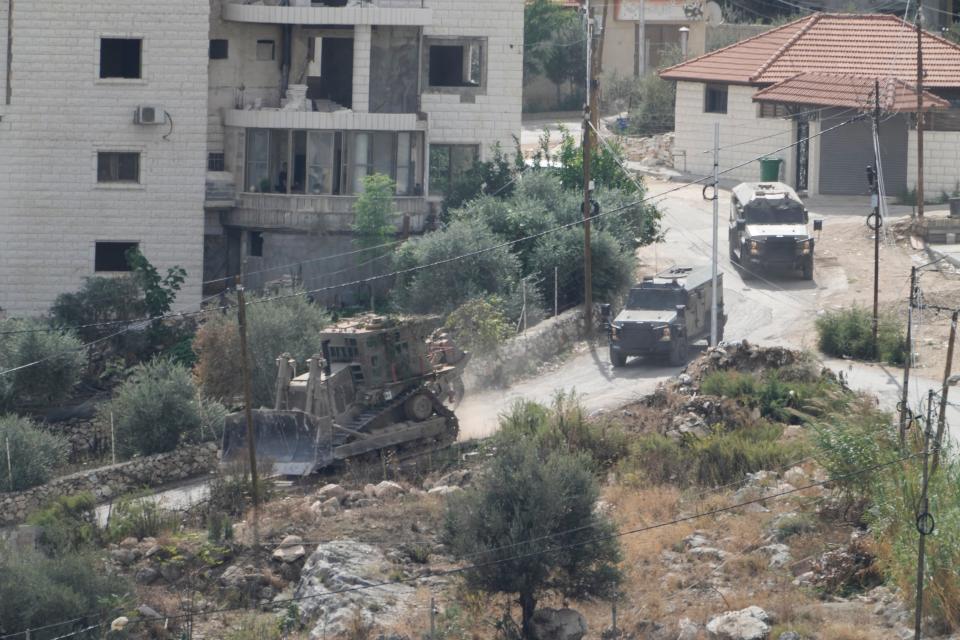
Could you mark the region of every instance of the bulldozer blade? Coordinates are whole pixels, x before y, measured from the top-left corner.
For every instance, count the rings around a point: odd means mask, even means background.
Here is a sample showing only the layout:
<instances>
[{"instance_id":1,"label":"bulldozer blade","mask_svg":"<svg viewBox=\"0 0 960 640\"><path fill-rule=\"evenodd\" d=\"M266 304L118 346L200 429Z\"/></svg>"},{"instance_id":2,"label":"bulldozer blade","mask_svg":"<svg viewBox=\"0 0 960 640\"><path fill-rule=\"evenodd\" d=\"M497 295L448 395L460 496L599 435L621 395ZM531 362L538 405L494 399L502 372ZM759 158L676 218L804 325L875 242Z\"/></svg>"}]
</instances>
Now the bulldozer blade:
<instances>
[{"instance_id":1,"label":"bulldozer blade","mask_svg":"<svg viewBox=\"0 0 960 640\"><path fill-rule=\"evenodd\" d=\"M329 421L298 411L282 411L263 409L252 411L256 453L259 466L268 466L274 474L288 476L302 476L307 475L331 463L333 459L331 429ZM242 411L226 415L221 454L221 463L243 458L248 455L245 416Z\"/></svg>"}]
</instances>

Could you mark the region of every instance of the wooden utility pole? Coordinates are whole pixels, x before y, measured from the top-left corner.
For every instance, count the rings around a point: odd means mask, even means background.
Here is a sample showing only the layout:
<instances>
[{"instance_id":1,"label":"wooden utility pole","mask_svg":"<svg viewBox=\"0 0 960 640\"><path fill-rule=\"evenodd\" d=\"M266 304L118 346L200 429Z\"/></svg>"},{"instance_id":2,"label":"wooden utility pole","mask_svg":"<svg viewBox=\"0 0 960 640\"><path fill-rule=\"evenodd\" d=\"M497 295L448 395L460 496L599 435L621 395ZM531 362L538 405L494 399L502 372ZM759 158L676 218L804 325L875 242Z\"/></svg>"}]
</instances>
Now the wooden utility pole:
<instances>
[{"instance_id":1,"label":"wooden utility pole","mask_svg":"<svg viewBox=\"0 0 960 640\"><path fill-rule=\"evenodd\" d=\"M916 72L917 110L917 175L916 196L917 216L921 218L924 216L924 156L923 133L924 122L923 101L923 82L924 78L923 65L922 34L922 23L923 17L922 0L918 0L917 7L916 32L917 40L917 67Z\"/></svg>"},{"instance_id":2,"label":"wooden utility pole","mask_svg":"<svg viewBox=\"0 0 960 640\"><path fill-rule=\"evenodd\" d=\"M873 127L874 131L875 147L877 156L875 160L876 173L874 175L872 195L876 225L874 232L874 281L873 304L872 335L875 359L880 359L878 334L879 322L879 305L878 301L879 289L879 262L880 236L883 222L881 217L880 194L880 169L881 165L879 135L880 113L879 90L879 80L875 80L874 95Z\"/></svg>"},{"instance_id":3,"label":"wooden utility pole","mask_svg":"<svg viewBox=\"0 0 960 640\"><path fill-rule=\"evenodd\" d=\"M918 560L916 585L915 624L915 640L920 640L922 631L923 589L925 566L925 537L932 532L932 520L929 514L927 493L929 473L928 472L929 450L932 422L932 409L934 397L934 393L931 389L928 394L927 413L924 429L923 471L920 506L919 512L916 519L916 526L920 536L918 554Z\"/></svg>"},{"instance_id":4,"label":"wooden utility pole","mask_svg":"<svg viewBox=\"0 0 960 640\"><path fill-rule=\"evenodd\" d=\"M583 192L584 196L583 207L584 229L584 310L587 333L592 333L593 324L592 267L591 244L591 194L592 188L591 127L596 107L594 101L594 80L593 59L594 45L592 12L589 0L585 0L585 18L587 43L586 64L586 104L584 109L583 132Z\"/></svg>"},{"instance_id":5,"label":"wooden utility pole","mask_svg":"<svg viewBox=\"0 0 960 640\"><path fill-rule=\"evenodd\" d=\"M946 424L946 414L948 403L948 391L951 384L950 379L952 371L952 363L957 333L957 325L960 318L960 309L952 313L951 323L944 376L941 391L939 413L936 436L936 447L933 456L932 472L935 472L938 467L941 447Z\"/></svg>"},{"instance_id":6,"label":"wooden utility pole","mask_svg":"<svg viewBox=\"0 0 960 640\"><path fill-rule=\"evenodd\" d=\"M255 513L259 507L258 471L257 466L255 436L252 413L252 393L248 352L244 286L241 283L238 275L237 280L238 315L239 335L240 339L241 373L243 380L244 407L246 426L246 437L249 456L251 492Z\"/></svg>"},{"instance_id":7,"label":"wooden utility pole","mask_svg":"<svg viewBox=\"0 0 960 640\"><path fill-rule=\"evenodd\" d=\"M917 286L917 269L914 265L911 269L908 314L908 323L906 332L907 356L905 363L900 407L899 426L899 437L901 450L905 450L906 438L906 432L909 410L909 390L910 370L912 366L913 354L912 331L912 318Z\"/></svg>"}]
</instances>

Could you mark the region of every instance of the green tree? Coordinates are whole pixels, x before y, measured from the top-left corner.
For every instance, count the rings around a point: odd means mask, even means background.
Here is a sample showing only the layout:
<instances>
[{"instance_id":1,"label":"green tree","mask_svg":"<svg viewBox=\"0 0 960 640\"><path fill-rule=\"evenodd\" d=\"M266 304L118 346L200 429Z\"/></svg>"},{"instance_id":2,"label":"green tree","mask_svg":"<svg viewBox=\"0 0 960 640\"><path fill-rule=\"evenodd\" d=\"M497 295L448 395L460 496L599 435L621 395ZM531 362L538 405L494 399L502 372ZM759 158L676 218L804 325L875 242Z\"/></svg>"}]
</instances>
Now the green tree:
<instances>
[{"instance_id":1,"label":"green tree","mask_svg":"<svg viewBox=\"0 0 960 640\"><path fill-rule=\"evenodd\" d=\"M0 457L0 491L20 491L46 482L54 475L55 471L66 463L69 447L67 440L40 429L28 418L10 414L0 416L0 446L9 446L12 470L7 467L8 459L4 452Z\"/></svg>"},{"instance_id":2,"label":"green tree","mask_svg":"<svg viewBox=\"0 0 960 640\"><path fill-rule=\"evenodd\" d=\"M177 293L181 288L187 274L186 270L179 266L175 266L168 268L166 275L162 277L156 268L136 247L132 247L125 253L127 261L131 268L134 281L138 284L143 294L144 306L148 315L152 317L164 315L169 312L176 298Z\"/></svg>"},{"instance_id":3,"label":"green tree","mask_svg":"<svg viewBox=\"0 0 960 640\"><path fill-rule=\"evenodd\" d=\"M564 22L566 10L558 3L551 0L534 0L525 4L524 17L524 53L523 64L524 82L529 81L531 77L543 72L543 64L549 54L549 50L555 34L560 25Z\"/></svg>"},{"instance_id":4,"label":"green tree","mask_svg":"<svg viewBox=\"0 0 960 640\"><path fill-rule=\"evenodd\" d=\"M621 578L618 566L620 554L612 523L594 510L600 490L590 472L587 456L556 451L541 457L535 444L530 439L521 439L499 448L489 470L475 486L450 500L443 530L444 540L456 557L469 560L473 567L464 573L471 588L494 593L516 594L522 610L522 627L525 638L531 638L531 622L539 599L546 593L555 593L569 599L613 598Z\"/></svg>"},{"instance_id":5,"label":"green tree","mask_svg":"<svg viewBox=\"0 0 960 640\"><path fill-rule=\"evenodd\" d=\"M445 324L446 329L451 331L460 347L475 352L487 352L492 351L514 332L504 310L504 302L497 295L484 298L477 298L469 300L455 310L449 315Z\"/></svg>"},{"instance_id":6,"label":"green tree","mask_svg":"<svg viewBox=\"0 0 960 640\"><path fill-rule=\"evenodd\" d=\"M503 151L499 143L492 146L492 159L488 161L476 161L470 169L462 176L451 184L444 199L444 208L445 216L452 209L463 205L485 194L490 194L502 199L507 198L513 193L516 171L519 167Z\"/></svg>"},{"instance_id":7,"label":"green tree","mask_svg":"<svg viewBox=\"0 0 960 640\"><path fill-rule=\"evenodd\" d=\"M386 244L396 231L391 221L393 214L393 200L396 189L395 181L385 175L376 173L363 177L363 191L354 204L353 210L354 214L353 232L356 236L356 242L362 248L370 248Z\"/></svg>"},{"instance_id":8,"label":"green tree","mask_svg":"<svg viewBox=\"0 0 960 640\"><path fill-rule=\"evenodd\" d=\"M0 376L0 410L32 405L48 405L57 403L68 397L80 378L84 363L83 345L71 331L52 328L47 323L36 320L17 319L0 321L0 370L11 369L34 363L30 366Z\"/></svg>"}]
</instances>

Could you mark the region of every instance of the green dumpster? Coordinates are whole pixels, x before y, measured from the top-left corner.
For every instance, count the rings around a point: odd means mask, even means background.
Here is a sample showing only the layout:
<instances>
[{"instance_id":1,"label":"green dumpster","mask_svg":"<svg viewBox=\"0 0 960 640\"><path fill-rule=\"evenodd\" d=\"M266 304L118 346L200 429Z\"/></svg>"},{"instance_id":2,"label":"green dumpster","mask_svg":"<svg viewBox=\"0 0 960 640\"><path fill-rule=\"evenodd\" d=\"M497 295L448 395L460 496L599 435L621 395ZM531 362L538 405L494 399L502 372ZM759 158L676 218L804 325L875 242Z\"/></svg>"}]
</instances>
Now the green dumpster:
<instances>
[{"instance_id":1,"label":"green dumpster","mask_svg":"<svg viewBox=\"0 0 960 640\"><path fill-rule=\"evenodd\" d=\"M761 182L774 182L779 181L780 169L783 160L778 158L764 158L759 161L761 166Z\"/></svg>"}]
</instances>

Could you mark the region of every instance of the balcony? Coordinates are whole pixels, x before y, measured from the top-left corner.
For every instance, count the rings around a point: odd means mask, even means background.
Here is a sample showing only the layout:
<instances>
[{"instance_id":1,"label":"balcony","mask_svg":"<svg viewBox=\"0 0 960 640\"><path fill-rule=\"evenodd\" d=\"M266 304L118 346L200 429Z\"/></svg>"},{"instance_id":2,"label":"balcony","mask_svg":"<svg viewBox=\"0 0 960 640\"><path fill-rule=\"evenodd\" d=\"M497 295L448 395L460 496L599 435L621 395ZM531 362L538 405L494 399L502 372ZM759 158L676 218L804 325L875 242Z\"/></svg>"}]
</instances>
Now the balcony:
<instances>
[{"instance_id":1,"label":"balcony","mask_svg":"<svg viewBox=\"0 0 960 640\"><path fill-rule=\"evenodd\" d=\"M345 131L424 131L427 127L427 121L419 120L416 114L398 113L363 113L345 109L330 112L286 110L269 108L242 110L229 110L225 112L224 121L226 126L245 128L270 129L338 130Z\"/></svg>"},{"instance_id":2,"label":"balcony","mask_svg":"<svg viewBox=\"0 0 960 640\"><path fill-rule=\"evenodd\" d=\"M432 10L424 7L422 0L353 0L345 6L322 6L320 2L311 3L310 0L290 0L290 6L278 6L276 2L272 3L262 2L250 4L228 3L223 5L223 19L228 21L252 23L317 25L372 25L395 26L428 26L432 24Z\"/></svg>"},{"instance_id":3,"label":"balcony","mask_svg":"<svg viewBox=\"0 0 960 640\"><path fill-rule=\"evenodd\" d=\"M224 213L221 219L224 225L267 230L281 230L317 233L339 233L351 231L354 222L353 207L357 196L263 194L243 193L238 195L237 208ZM404 213L410 217L410 231L418 232L422 230L429 213L429 206L425 197L420 196L394 197L395 223L398 231L402 230Z\"/></svg>"}]
</instances>

